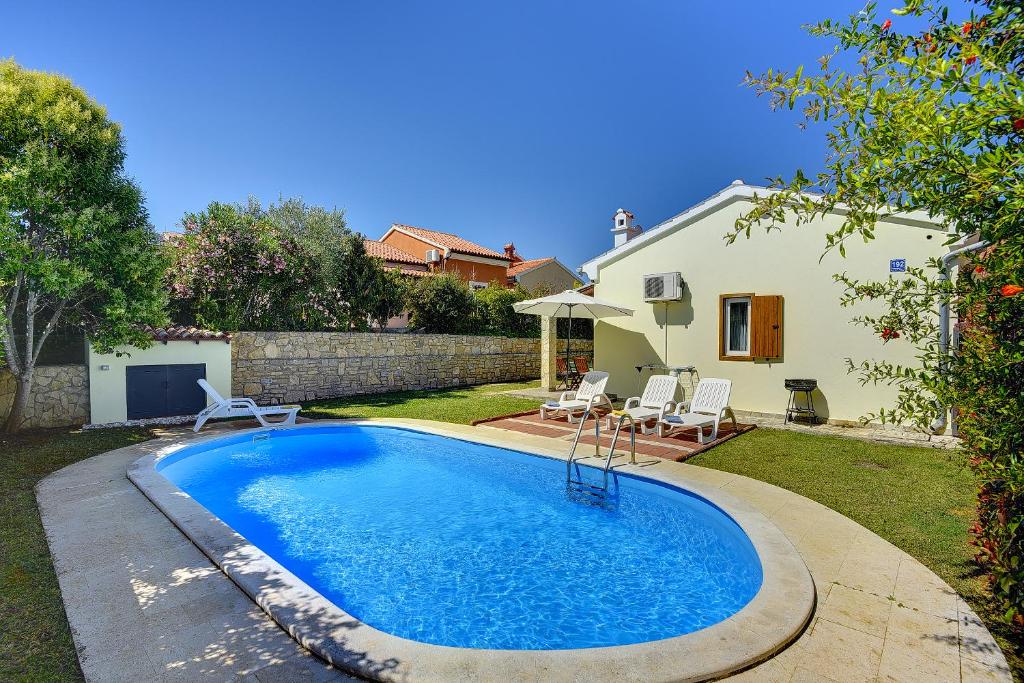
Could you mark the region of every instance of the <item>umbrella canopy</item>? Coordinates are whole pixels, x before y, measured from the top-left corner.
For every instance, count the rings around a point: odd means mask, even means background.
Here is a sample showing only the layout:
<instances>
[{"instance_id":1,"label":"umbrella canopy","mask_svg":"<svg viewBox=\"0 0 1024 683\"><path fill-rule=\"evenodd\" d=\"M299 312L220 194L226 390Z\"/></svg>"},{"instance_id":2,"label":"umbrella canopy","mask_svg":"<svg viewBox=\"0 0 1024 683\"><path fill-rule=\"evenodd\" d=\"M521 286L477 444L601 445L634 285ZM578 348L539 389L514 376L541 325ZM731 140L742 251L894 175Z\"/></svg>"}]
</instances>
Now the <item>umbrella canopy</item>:
<instances>
[{"instance_id":1,"label":"umbrella canopy","mask_svg":"<svg viewBox=\"0 0 1024 683\"><path fill-rule=\"evenodd\" d=\"M618 316L632 316L633 310L582 294L574 290L567 290L560 293L536 299L527 300L513 304L514 310L518 313L538 315L559 318L582 318L597 319Z\"/></svg>"},{"instance_id":2,"label":"umbrella canopy","mask_svg":"<svg viewBox=\"0 0 1024 683\"><path fill-rule=\"evenodd\" d=\"M633 310L582 294L574 290L567 290L560 293L540 298L519 302L512 305L517 313L560 318L570 319L565 355L567 369L568 367L572 335L571 318L581 318L596 319L619 316L632 316Z\"/></svg>"}]
</instances>

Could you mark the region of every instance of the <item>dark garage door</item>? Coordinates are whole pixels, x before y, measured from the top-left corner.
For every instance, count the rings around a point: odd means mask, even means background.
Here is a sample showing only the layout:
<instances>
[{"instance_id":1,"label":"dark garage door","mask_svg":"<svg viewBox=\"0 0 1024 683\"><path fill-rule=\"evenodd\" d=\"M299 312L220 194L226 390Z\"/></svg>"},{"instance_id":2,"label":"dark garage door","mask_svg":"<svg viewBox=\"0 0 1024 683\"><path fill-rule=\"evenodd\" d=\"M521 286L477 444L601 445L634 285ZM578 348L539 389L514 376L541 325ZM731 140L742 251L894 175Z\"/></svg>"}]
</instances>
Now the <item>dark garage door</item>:
<instances>
[{"instance_id":1,"label":"dark garage door","mask_svg":"<svg viewBox=\"0 0 1024 683\"><path fill-rule=\"evenodd\" d=\"M175 364L173 365L150 365L130 366L126 367L127 401L127 416L129 420L196 414L206 407L206 394L197 383L197 379L206 379L205 364Z\"/></svg>"}]
</instances>

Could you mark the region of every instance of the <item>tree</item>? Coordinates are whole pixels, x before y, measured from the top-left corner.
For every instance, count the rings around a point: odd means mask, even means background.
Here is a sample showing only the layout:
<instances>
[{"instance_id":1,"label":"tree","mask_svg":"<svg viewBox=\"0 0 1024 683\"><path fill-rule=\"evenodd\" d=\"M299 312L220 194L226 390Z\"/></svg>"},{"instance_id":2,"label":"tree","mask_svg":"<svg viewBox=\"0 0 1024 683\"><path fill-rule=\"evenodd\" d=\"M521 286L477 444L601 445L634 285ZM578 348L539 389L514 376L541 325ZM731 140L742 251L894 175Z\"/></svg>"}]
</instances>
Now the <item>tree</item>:
<instances>
[{"instance_id":1,"label":"tree","mask_svg":"<svg viewBox=\"0 0 1024 683\"><path fill-rule=\"evenodd\" d=\"M532 294L520 285L511 290L494 281L487 287L474 291L483 333L494 335L512 337L540 337L540 320L539 316L516 313L513 307L515 303L532 298Z\"/></svg>"},{"instance_id":2,"label":"tree","mask_svg":"<svg viewBox=\"0 0 1024 683\"><path fill-rule=\"evenodd\" d=\"M824 171L811 179L798 170L792 179L775 178L776 193L759 198L753 211L738 221L730 240L762 223L772 230L793 214L798 225L840 208L844 222L825 242L844 254L848 237L872 238L880 217L922 209L951 233L951 243L976 236L992 246L967 258L954 282L939 276L939 263L912 272L907 280L860 282L838 275L836 279L846 285L845 306L867 300L883 305L884 313L856 318L886 341L903 335L918 348L918 365L910 367L850 359L851 368L866 382L885 382L898 387L897 403L873 416L889 422L909 422L925 430L936 414L936 405L957 407L961 439L980 482L978 524L973 528L980 562L988 571L999 612L1007 621L1024 626L1024 434L1024 103L1024 17L1020 3L1001 0L974 3L973 11L954 19L950 8L921 0L910 0L889 19L879 20L874 3L844 22L824 21L808 28L811 34L833 40L838 46L821 60L818 73L768 71L746 79L761 94L769 95L773 107L801 107L807 122L828 122L829 155ZM936 311L944 303L960 313L961 344L952 356L939 343ZM833 64L840 52L856 56L856 67L849 71Z\"/></svg>"},{"instance_id":3,"label":"tree","mask_svg":"<svg viewBox=\"0 0 1024 683\"><path fill-rule=\"evenodd\" d=\"M11 60L0 64L0 293L4 302L0 340L3 359L16 379L16 395L4 429L11 433L22 427L39 355L50 335L58 326L73 326L87 333L98 352L109 352L122 343L145 347L151 342L139 325L163 323L166 297L160 284L165 266L139 190L125 172L121 128L107 117L105 110L67 79L57 75L23 69Z\"/></svg>"},{"instance_id":4,"label":"tree","mask_svg":"<svg viewBox=\"0 0 1024 683\"><path fill-rule=\"evenodd\" d=\"M441 273L419 279L410 290L408 302L411 314L410 325L413 330L431 333L450 334L466 334L474 332L477 328L476 300L468 284L453 273Z\"/></svg>"},{"instance_id":5,"label":"tree","mask_svg":"<svg viewBox=\"0 0 1024 683\"><path fill-rule=\"evenodd\" d=\"M407 277L401 274L398 270L381 268L378 279L369 298L370 302L369 316L372 322L376 324L380 331L385 331L389 320L405 311L409 288Z\"/></svg>"},{"instance_id":6,"label":"tree","mask_svg":"<svg viewBox=\"0 0 1024 683\"><path fill-rule=\"evenodd\" d=\"M308 205L295 198L264 208L252 198L245 205L213 202L203 212L186 214L181 223L186 231L169 246L174 264L167 272L175 321L226 330L345 330L366 328L373 287L381 275L380 265L366 254L362 238L347 229L342 212Z\"/></svg>"}]
</instances>

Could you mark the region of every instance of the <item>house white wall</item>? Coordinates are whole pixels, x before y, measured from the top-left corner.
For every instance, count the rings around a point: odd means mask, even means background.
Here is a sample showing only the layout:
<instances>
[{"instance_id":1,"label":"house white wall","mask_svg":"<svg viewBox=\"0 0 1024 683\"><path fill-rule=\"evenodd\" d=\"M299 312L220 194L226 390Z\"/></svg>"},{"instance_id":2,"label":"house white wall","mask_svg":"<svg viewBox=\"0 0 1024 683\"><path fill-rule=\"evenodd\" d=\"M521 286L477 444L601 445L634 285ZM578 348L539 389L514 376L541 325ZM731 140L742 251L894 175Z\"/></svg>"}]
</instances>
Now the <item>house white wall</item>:
<instances>
[{"instance_id":1,"label":"house white wall","mask_svg":"<svg viewBox=\"0 0 1024 683\"><path fill-rule=\"evenodd\" d=\"M928 258L943 255L945 233L920 221L880 223L870 244L856 237L848 242L846 259L831 251L819 264L825 245L825 235L839 226L842 217L834 214L818 222L797 227L792 222L768 235L760 228L729 246L722 237L733 228L734 220L752 207L748 199L735 197L680 228L646 236L632 251L598 266L598 259L584 266L598 276L594 296L634 309L634 316L604 319L595 325L595 368L611 372L608 390L624 397L637 394L638 374L633 366L650 362L696 366L702 377L719 377L733 380L732 406L738 410L782 414L789 396L783 384L785 378L817 378L821 391L814 396L819 413L837 421L853 421L892 402L896 392L887 386L862 386L855 375L848 374L846 358L887 360L897 363L914 363L912 346L902 338L884 345L870 330L851 324L851 317L868 312L866 305L843 309L838 302L843 287L832 279L840 271L860 280L888 278L890 259L905 258L908 265L924 266ZM726 293L749 293L784 296L782 358L772 361L729 361L719 359L719 296ZM663 304L644 303L642 287L643 274L680 271L686 283L684 300L667 305L668 358L663 357L666 312Z\"/></svg>"},{"instance_id":2,"label":"house white wall","mask_svg":"<svg viewBox=\"0 0 1024 683\"><path fill-rule=\"evenodd\" d=\"M99 354L90 348L88 352L88 364L91 417L91 424L107 424L127 421L127 367L141 365L206 364L206 380L224 397L231 396L231 345L221 340L198 341L182 341L154 342L147 350L130 347L120 347L110 354ZM119 357L116 352L124 354Z\"/></svg>"}]
</instances>

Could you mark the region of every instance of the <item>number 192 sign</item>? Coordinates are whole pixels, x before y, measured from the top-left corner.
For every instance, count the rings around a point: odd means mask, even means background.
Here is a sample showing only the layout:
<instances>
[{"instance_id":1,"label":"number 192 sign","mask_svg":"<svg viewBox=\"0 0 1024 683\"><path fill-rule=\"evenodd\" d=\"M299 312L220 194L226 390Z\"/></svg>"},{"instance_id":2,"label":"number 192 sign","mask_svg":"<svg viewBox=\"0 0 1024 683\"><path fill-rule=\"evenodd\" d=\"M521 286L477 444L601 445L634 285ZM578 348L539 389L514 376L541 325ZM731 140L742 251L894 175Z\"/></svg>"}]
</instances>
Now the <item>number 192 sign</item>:
<instances>
[{"instance_id":1,"label":"number 192 sign","mask_svg":"<svg viewBox=\"0 0 1024 683\"><path fill-rule=\"evenodd\" d=\"M907 269L906 259L890 259L889 264L889 273L905 273Z\"/></svg>"}]
</instances>

